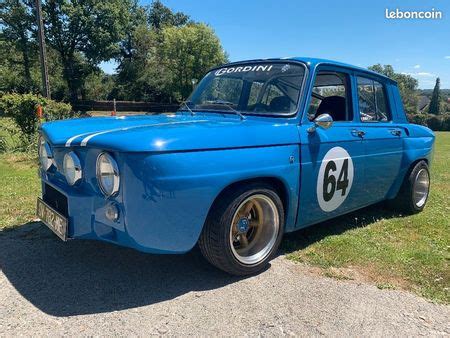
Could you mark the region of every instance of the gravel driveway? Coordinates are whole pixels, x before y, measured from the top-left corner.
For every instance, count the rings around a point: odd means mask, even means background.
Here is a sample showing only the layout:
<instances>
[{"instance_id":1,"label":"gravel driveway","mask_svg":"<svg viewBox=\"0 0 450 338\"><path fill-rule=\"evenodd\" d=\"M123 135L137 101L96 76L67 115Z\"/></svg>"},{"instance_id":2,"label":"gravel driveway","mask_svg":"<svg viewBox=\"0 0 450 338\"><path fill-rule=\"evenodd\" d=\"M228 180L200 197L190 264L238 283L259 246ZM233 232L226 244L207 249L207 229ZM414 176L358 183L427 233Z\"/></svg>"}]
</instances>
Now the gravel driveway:
<instances>
[{"instance_id":1,"label":"gravel driveway","mask_svg":"<svg viewBox=\"0 0 450 338\"><path fill-rule=\"evenodd\" d=\"M350 281L339 281L314 275L304 266L290 262L281 256L274 260L269 269L255 277L243 278L231 277L209 266L196 250L186 255L172 256L149 255L102 243L83 241L61 242L40 223L30 223L17 230L0 232L0 336L25 335L139 335L157 334L180 335L331 335L335 336L436 335L450 335L450 307L431 303L412 294L400 291L380 290L373 286Z\"/></svg>"}]
</instances>

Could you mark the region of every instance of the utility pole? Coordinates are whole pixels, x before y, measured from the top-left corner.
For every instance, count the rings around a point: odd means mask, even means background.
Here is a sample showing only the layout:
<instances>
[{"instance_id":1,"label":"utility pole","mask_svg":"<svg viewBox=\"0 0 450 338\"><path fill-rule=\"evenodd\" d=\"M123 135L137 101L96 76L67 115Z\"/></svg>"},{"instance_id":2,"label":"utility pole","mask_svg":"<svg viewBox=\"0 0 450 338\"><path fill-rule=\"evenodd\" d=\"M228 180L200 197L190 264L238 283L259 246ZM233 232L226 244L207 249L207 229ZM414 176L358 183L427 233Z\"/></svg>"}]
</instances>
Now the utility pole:
<instances>
[{"instance_id":1,"label":"utility pole","mask_svg":"<svg viewBox=\"0 0 450 338\"><path fill-rule=\"evenodd\" d=\"M48 74L47 62L46 51L44 31L42 15L42 11L41 4L40 0L35 0L35 4L36 16L38 27L38 36L40 52L41 71L43 88L43 94L46 98L50 98L50 90Z\"/></svg>"}]
</instances>

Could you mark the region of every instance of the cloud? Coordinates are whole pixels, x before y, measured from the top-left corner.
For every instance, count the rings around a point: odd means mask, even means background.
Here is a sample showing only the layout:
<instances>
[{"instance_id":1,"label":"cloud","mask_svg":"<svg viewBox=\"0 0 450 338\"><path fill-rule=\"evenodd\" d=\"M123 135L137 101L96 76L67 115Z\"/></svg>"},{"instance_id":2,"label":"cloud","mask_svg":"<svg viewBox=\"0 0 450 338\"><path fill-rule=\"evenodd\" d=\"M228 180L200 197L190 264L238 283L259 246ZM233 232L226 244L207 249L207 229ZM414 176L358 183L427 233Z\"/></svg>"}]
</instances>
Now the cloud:
<instances>
[{"instance_id":1,"label":"cloud","mask_svg":"<svg viewBox=\"0 0 450 338\"><path fill-rule=\"evenodd\" d=\"M433 80L422 80L422 82L421 80L422 84L427 84L432 85L430 84L435 84L435 81Z\"/></svg>"},{"instance_id":2,"label":"cloud","mask_svg":"<svg viewBox=\"0 0 450 338\"><path fill-rule=\"evenodd\" d=\"M430 77L434 77L436 75L428 72L419 72L415 74L418 76Z\"/></svg>"},{"instance_id":3,"label":"cloud","mask_svg":"<svg viewBox=\"0 0 450 338\"><path fill-rule=\"evenodd\" d=\"M409 75L415 77L413 76L420 77L435 77L436 75L432 73L426 72L402 72L401 74L405 75Z\"/></svg>"},{"instance_id":4,"label":"cloud","mask_svg":"<svg viewBox=\"0 0 450 338\"><path fill-rule=\"evenodd\" d=\"M418 64L417 64L412 68L417 69L421 68L422 67Z\"/></svg>"},{"instance_id":5,"label":"cloud","mask_svg":"<svg viewBox=\"0 0 450 338\"><path fill-rule=\"evenodd\" d=\"M450 59L450 56L446 56L443 58L447 59Z\"/></svg>"}]
</instances>

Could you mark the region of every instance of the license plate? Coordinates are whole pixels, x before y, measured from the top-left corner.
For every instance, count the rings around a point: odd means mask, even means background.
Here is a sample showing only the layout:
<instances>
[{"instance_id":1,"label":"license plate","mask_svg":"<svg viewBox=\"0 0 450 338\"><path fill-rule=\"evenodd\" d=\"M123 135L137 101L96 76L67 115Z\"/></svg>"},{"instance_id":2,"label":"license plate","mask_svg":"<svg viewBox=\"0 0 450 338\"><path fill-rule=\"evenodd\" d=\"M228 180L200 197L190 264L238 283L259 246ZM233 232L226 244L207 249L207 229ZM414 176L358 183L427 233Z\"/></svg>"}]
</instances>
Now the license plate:
<instances>
[{"instance_id":1,"label":"license plate","mask_svg":"<svg viewBox=\"0 0 450 338\"><path fill-rule=\"evenodd\" d=\"M64 241L68 240L67 239L68 226L68 222L67 218L63 216L55 210L46 204L42 199L38 198L37 203L37 215L45 225L51 229L54 233Z\"/></svg>"}]
</instances>

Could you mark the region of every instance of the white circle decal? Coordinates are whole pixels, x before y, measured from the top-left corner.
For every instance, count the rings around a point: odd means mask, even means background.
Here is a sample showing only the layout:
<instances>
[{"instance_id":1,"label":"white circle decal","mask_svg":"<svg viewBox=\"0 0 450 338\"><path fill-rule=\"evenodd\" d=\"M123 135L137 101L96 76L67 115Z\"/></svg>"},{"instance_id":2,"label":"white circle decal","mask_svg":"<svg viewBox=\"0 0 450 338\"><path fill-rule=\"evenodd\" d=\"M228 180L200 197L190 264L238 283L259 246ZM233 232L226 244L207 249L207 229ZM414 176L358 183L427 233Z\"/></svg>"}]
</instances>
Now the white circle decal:
<instances>
[{"instance_id":1,"label":"white circle decal","mask_svg":"<svg viewBox=\"0 0 450 338\"><path fill-rule=\"evenodd\" d=\"M327 152L322 161L319 171L317 183L317 196L319 205L323 211L329 212L335 210L344 202L350 191L352 184L354 173L354 169L352 159L346 150L341 147L334 147Z\"/></svg>"}]
</instances>

